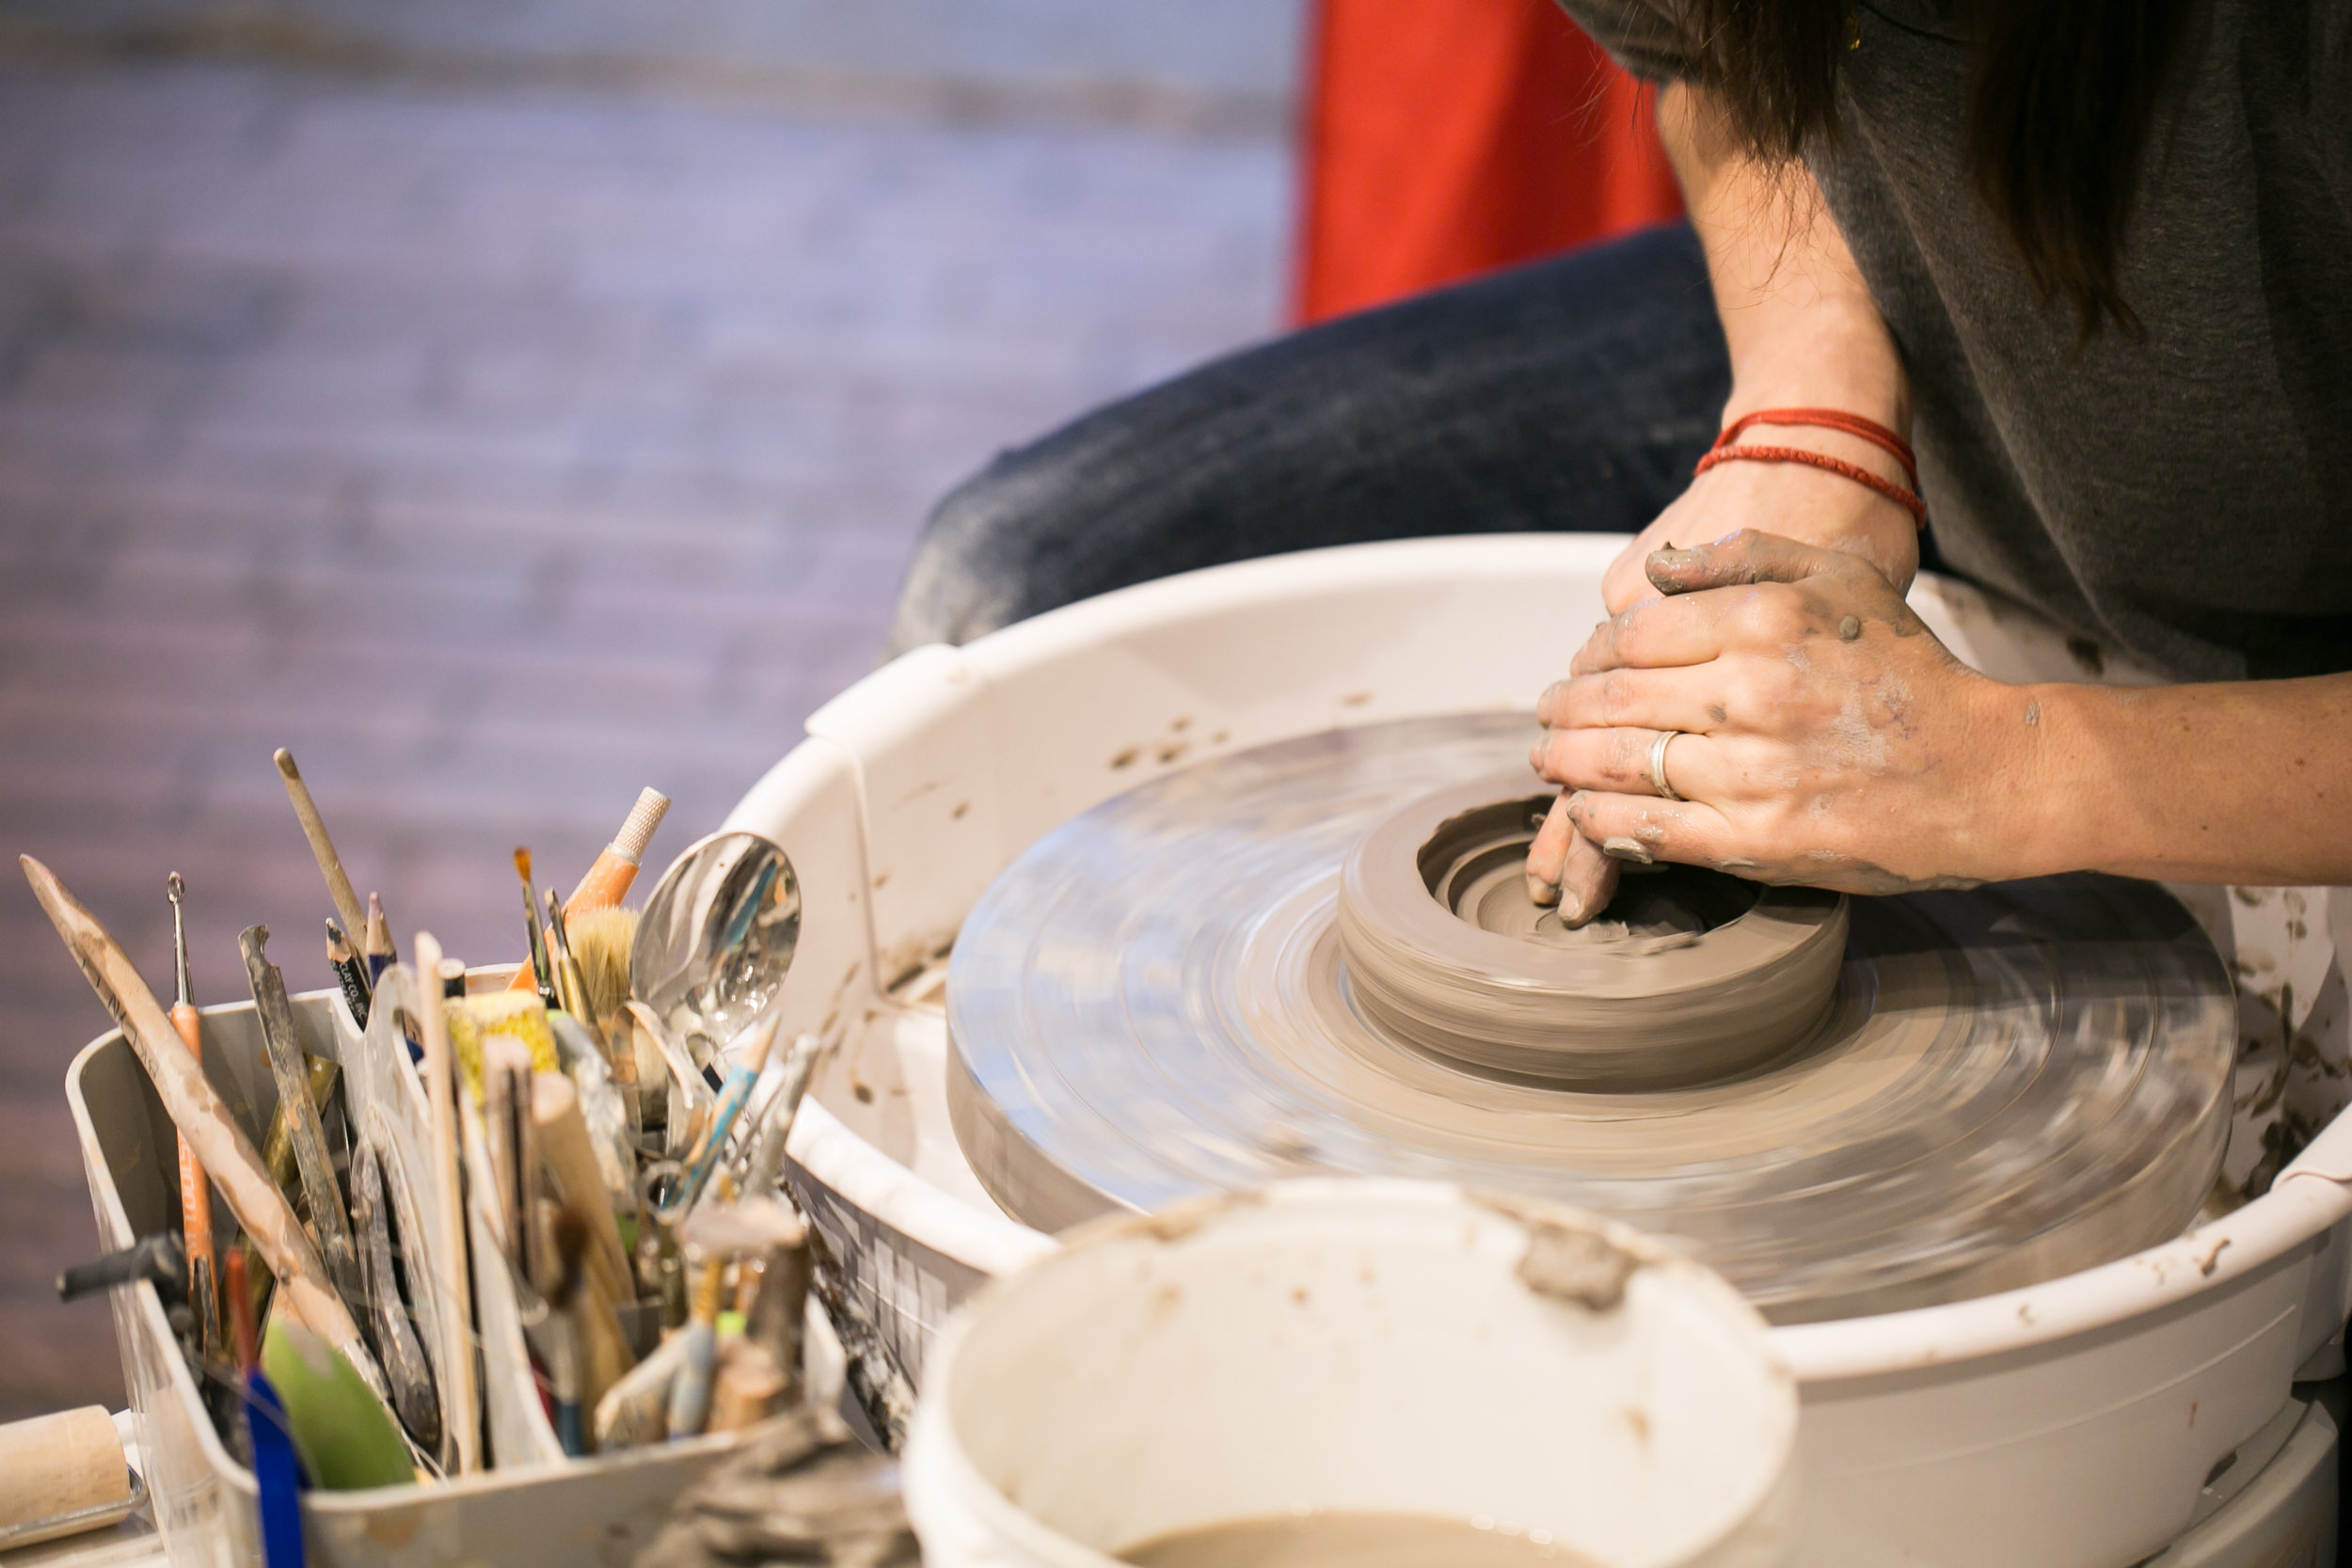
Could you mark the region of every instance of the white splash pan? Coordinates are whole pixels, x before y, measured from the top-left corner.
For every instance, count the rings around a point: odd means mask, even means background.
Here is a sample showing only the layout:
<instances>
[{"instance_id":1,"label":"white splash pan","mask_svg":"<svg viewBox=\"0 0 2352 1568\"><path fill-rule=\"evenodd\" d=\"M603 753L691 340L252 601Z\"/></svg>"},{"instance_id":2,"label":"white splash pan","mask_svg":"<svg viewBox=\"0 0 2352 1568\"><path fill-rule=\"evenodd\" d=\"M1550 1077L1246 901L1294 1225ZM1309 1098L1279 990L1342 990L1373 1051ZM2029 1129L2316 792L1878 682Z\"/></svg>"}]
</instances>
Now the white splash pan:
<instances>
[{"instance_id":1,"label":"white splash pan","mask_svg":"<svg viewBox=\"0 0 2352 1568\"><path fill-rule=\"evenodd\" d=\"M980 1280L1055 1244L995 1210L961 1157L946 1115L943 957L961 919L995 874L1036 837L1079 811L1186 761L1335 727L1474 709L1527 711L1602 615L1598 585L1621 536L1526 535L1403 542L1303 553L1185 575L1072 606L963 646L920 648L878 671L811 717L807 736L750 792L727 820L783 843L802 875L806 912L801 956L786 992L787 1030L820 1029L840 1042L791 1141L796 1179L915 1376L936 1324ZM2137 1256L2026 1290L1943 1307L1773 1331L1801 1382L1805 1539L1795 1560L1816 1568L1888 1564L2121 1568L2162 1548L2188 1526L2205 1480L2285 1408L2291 1381L2338 1371L2352 1262L2352 1118L2338 1118L2257 1201ZM2309 892L2191 899L2240 973L2293 974L2324 1054L2344 1060L2343 967L2323 915L2352 929L2352 899ZM2036 619L1952 581L1922 580L1911 602L1958 656L2000 679L2088 680L2093 657ZM2146 681L2110 658L2100 679Z\"/></svg>"}]
</instances>

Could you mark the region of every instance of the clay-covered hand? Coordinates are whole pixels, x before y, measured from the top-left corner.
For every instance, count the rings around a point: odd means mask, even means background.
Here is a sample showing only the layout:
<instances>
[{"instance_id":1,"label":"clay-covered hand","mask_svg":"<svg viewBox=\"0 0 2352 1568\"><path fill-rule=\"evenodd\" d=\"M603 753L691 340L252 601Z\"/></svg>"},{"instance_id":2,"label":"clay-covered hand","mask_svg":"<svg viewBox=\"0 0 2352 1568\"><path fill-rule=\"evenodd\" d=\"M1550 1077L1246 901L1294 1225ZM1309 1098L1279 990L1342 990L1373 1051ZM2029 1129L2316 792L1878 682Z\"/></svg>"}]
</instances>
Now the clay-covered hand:
<instances>
[{"instance_id":1,"label":"clay-covered hand","mask_svg":"<svg viewBox=\"0 0 2352 1568\"><path fill-rule=\"evenodd\" d=\"M1603 578L1603 603L1613 615L1661 594L1646 566L1655 551L1721 538L1738 529L1756 530L1859 556L1900 590L1907 591L1919 564L1918 529L1909 514L1891 500L1848 478L1800 464L1737 462L1723 464L1697 477L1614 561ZM1870 467L1899 483L1903 477L1882 454L1837 433L1757 426L1748 439L1813 447Z\"/></svg>"},{"instance_id":2,"label":"clay-covered hand","mask_svg":"<svg viewBox=\"0 0 2352 1568\"><path fill-rule=\"evenodd\" d=\"M1613 616L1662 594L1647 572L1652 555L1684 542L1712 539L1743 526L1858 556L1899 589L1907 589L1918 567L1917 529L1908 513L1868 488L1841 476L1801 465L1732 462L1703 474L1619 555L1603 578L1603 602ZM1616 863L1571 830L1565 792L1554 803L1529 857L1528 890L1535 903L1557 906L1562 922L1577 927L1599 913L1616 891ZM1878 468L1881 455L1836 434L1808 429L1792 433L1758 426L1760 437L1801 441Z\"/></svg>"},{"instance_id":3,"label":"clay-covered hand","mask_svg":"<svg viewBox=\"0 0 2352 1568\"><path fill-rule=\"evenodd\" d=\"M1586 861L1572 840L1581 836L1619 861L1700 863L1768 882L1804 883L1867 895L2024 875L2035 816L2032 737L2039 714L2018 692L1963 667L1924 626L1885 575L1858 556L1747 530L1708 545L1654 552L1645 568L1662 597L1636 604L1600 626L1536 710L1548 732L1532 758L1539 772L1567 790L1530 853L1530 874L1562 866L1567 898L1590 899L1575 883ZM1661 799L1648 773L1659 732L1678 732L1666 749L1666 782L1682 802Z\"/></svg>"}]
</instances>

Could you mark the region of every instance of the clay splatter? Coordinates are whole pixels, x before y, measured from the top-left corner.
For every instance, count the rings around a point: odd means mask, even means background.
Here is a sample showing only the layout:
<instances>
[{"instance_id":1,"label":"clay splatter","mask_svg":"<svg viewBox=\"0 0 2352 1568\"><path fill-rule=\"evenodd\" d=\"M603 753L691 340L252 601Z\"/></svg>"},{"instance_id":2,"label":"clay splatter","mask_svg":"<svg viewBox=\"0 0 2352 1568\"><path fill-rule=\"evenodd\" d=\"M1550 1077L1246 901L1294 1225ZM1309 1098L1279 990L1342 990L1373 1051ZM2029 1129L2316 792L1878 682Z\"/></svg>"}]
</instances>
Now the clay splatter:
<instances>
[{"instance_id":1,"label":"clay splatter","mask_svg":"<svg viewBox=\"0 0 2352 1568\"><path fill-rule=\"evenodd\" d=\"M1536 1293L1597 1311L1613 1310L1623 1303L1627 1283L1640 1265L1638 1259L1594 1231L1551 1224L1537 1224L1530 1227L1529 1247L1517 1268L1518 1277Z\"/></svg>"}]
</instances>

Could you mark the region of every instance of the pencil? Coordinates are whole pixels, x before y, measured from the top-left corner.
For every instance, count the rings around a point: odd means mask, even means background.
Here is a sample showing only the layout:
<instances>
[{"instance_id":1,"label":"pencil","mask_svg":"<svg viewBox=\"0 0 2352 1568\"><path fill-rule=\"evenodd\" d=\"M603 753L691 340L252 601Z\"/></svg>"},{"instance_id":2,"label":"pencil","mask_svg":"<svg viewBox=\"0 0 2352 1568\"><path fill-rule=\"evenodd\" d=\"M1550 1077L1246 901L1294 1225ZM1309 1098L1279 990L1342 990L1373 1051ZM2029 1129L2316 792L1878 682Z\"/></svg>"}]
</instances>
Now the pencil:
<instances>
[{"instance_id":1,"label":"pencil","mask_svg":"<svg viewBox=\"0 0 2352 1568\"><path fill-rule=\"evenodd\" d=\"M365 966L342 930L332 918L325 921L326 956L357 1026L365 1031L372 1005L372 989Z\"/></svg>"},{"instance_id":2,"label":"pencil","mask_svg":"<svg viewBox=\"0 0 2352 1568\"><path fill-rule=\"evenodd\" d=\"M366 921L360 936L361 950L366 961L367 976L371 989L380 981L383 971L396 961L396 953L379 895L372 891L369 896Z\"/></svg>"}]
</instances>

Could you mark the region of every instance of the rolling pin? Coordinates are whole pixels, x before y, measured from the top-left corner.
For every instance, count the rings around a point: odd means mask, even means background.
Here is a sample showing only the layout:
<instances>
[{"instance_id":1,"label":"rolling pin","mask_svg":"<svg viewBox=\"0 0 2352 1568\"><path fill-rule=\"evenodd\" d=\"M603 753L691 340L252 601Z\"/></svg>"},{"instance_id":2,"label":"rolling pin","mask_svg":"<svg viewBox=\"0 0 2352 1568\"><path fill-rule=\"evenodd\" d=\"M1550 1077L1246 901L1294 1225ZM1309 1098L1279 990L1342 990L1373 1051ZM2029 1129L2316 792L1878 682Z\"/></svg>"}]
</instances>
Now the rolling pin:
<instances>
[{"instance_id":1,"label":"rolling pin","mask_svg":"<svg viewBox=\"0 0 2352 1568\"><path fill-rule=\"evenodd\" d=\"M113 1419L103 1406L91 1405L0 1426L0 1537L10 1549L111 1524L127 1515L135 1500L125 1453Z\"/></svg>"}]
</instances>

